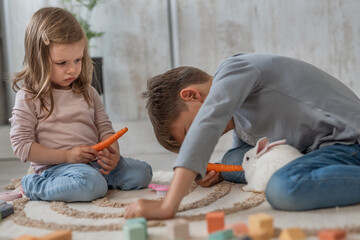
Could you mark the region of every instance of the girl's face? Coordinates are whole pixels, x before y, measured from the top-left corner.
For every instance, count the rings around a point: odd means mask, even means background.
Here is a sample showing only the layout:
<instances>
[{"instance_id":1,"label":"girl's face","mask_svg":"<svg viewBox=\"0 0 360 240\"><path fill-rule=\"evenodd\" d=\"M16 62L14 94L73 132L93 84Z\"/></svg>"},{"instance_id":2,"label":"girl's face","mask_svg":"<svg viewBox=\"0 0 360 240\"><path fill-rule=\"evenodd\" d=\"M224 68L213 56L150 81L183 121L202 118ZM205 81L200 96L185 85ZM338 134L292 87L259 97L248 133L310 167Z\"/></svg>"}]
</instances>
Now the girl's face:
<instances>
[{"instance_id":1,"label":"girl's face","mask_svg":"<svg viewBox=\"0 0 360 240\"><path fill-rule=\"evenodd\" d=\"M54 87L60 89L71 89L71 83L75 81L79 75L81 71L83 54L85 47L85 43L84 39L79 41L74 43L69 44L65 44L51 43L50 48L50 56L52 63L52 69L51 73L50 80Z\"/></svg>"}]
</instances>

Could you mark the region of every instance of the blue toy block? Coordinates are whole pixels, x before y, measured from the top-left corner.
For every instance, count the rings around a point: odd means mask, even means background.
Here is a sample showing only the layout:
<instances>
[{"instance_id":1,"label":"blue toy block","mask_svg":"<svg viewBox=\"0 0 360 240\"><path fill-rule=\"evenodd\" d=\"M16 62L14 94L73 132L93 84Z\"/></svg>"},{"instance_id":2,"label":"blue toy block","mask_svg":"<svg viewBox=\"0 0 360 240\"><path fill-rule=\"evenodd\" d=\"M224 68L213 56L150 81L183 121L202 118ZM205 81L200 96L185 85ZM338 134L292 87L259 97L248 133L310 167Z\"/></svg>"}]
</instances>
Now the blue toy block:
<instances>
[{"instance_id":1,"label":"blue toy block","mask_svg":"<svg viewBox=\"0 0 360 240\"><path fill-rule=\"evenodd\" d=\"M8 216L14 213L13 205L11 204L8 204L4 205L0 205L0 218L3 219Z\"/></svg>"},{"instance_id":2,"label":"blue toy block","mask_svg":"<svg viewBox=\"0 0 360 240\"><path fill-rule=\"evenodd\" d=\"M146 240L147 238L145 229L142 223L131 223L129 224L125 224L123 227L123 235L125 240Z\"/></svg>"},{"instance_id":3,"label":"blue toy block","mask_svg":"<svg viewBox=\"0 0 360 240\"><path fill-rule=\"evenodd\" d=\"M227 229L225 230L219 231L213 232L213 233L209 235L208 240L229 240L234 238L234 236L232 230L233 229Z\"/></svg>"}]
</instances>

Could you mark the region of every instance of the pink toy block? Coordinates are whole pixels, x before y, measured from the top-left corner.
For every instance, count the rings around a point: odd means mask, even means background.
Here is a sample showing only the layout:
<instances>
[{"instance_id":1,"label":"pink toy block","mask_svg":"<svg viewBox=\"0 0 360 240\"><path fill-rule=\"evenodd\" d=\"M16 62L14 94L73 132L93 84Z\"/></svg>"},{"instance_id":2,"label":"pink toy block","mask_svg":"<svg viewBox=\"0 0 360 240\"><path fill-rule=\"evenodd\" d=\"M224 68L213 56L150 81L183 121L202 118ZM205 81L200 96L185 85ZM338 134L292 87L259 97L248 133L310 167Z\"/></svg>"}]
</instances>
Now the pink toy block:
<instances>
[{"instance_id":1,"label":"pink toy block","mask_svg":"<svg viewBox=\"0 0 360 240\"><path fill-rule=\"evenodd\" d=\"M338 240L345 239L346 237L346 232L344 230L340 229L324 229L326 230L319 231L318 234L318 238L321 240Z\"/></svg>"},{"instance_id":2,"label":"pink toy block","mask_svg":"<svg viewBox=\"0 0 360 240\"><path fill-rule=\"evenodd\" d=\"M216 231L223 230L225 224L224 215L225 217L224 212L211 212L206 215L207 227L207 229L209 234Z\"/></svg>"},{"instance_id":3,"label":"pink toy block","mask_svg":"<svg viewBox=\"0 0 360 240\"><path fill-rule=\"evenodd\" d=\"M166 196L167 191L169 190L169 186L167 185L150 184L149 184L148 187L151 189L155 190L157 194L157 195L162 196Z\"/></svg>"},{"instance_id":4,"label":"pink toy block","mask_svg":"<svg viewBox=\"0 0 360 240\"><path fill-rule=\"evenodd\" d=\"M59 230L54 232L53 232L43 236L38 239L40 240L70 240L72 239L72 235L71 231Z\"/></svg>"},{"instance_id":5,"label":"pink toy block","mask_svg":"<svg viewBox=\"0 0 360 240\"><path fill-rule=\"evenodd\" d=\"M187 221L183 219L174 219L166 222L166 227L167 231L166 231L170 239L189 239L189 226L188 221Z\"/></svg>"},{"instance_id":6,"label":"pink toy block","mask_svg":"<svg viewBox=\"0 0 360 240\"><path fill-rule=\"evenodd\" d=\"M239 236L248 234L248 228L246 224L242 222L237 222L239 223L235 223L226 225L225 229L232 229L233 233L235 236Z\"/></svg>"}]
</instances>

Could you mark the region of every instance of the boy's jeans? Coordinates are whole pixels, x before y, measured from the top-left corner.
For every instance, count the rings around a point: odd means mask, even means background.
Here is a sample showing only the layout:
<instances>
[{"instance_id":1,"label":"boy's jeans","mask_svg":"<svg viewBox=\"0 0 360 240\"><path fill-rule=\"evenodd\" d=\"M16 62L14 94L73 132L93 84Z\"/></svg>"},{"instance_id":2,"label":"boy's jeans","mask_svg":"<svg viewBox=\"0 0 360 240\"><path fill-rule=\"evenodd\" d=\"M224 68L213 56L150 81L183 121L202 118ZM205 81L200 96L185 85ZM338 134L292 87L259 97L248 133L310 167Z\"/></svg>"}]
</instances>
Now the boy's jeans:
<instances>
[{"instance_id":1,"label":"boy's jeans","mask_svg":"<svg viewBox=\"0 0 360 240\"><path fill-rule=\"evenodd\" d=\"M348 145L343 145L337 144L335 145L323 147L307 154L289 163L274 173L270 179L266 188L266 196L268 201L272 207L279 210L296 211L342 206L360 203L360 144ZM243 154L252 147L243 145L241 147L235 148L228 151L224 156L222 163L227 164L235 164L242 165ZM242 183L246 182L243 172L233 172L231 173L223 173L224 179L229 181Z\"/></svg>"},{"instance_id":2,"label":"boy's jeans","mask_svg":"<svg viewBox=\"0 0 360 240\"><path fill-rule=\"evenodd\" d=\"M145 162L129 158L125 158L121 157L117 166L109 175L102 175L99 171L100 165L94 161L89 164L60 164L47 169L40 174L31 174L23 177L21 183L24 192L26 196L33 200L60 201L70 202L81 201L91 201L97 198L105 196L109 188L118 188L124 190L128 190L139 189L147 186L150 182L152 178L152 167Z\"/></svg>"}]
</instances>

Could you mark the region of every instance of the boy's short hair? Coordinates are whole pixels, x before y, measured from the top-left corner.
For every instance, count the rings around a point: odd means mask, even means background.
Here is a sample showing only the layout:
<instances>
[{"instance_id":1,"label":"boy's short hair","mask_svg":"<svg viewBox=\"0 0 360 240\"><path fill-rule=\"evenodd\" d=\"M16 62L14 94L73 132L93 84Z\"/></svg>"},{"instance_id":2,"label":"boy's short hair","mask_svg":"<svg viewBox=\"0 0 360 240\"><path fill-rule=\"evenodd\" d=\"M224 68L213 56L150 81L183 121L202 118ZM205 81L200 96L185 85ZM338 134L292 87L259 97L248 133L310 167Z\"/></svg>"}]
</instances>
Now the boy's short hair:
<instances>
[{"instance_id":1,"label":"boy's short hair","mask_svg":"<svg viewBox=\"0 0 360 240\"><path fill-rule=\"evenodd\" d=\"M158 141L163 147L172 152L178 152L180 148L181 144L175 141L175 140L171 133L171 125L179 116L181 112L187 110L187 106L180 96L180 91L190 85L195 84L203 83L209 80L211 76L205 72L197 68L185 66L173 69L149 79L147 82L147 90L143 94L147 99L146 107L157 139Z\"/></svg>"}]
</instances>

